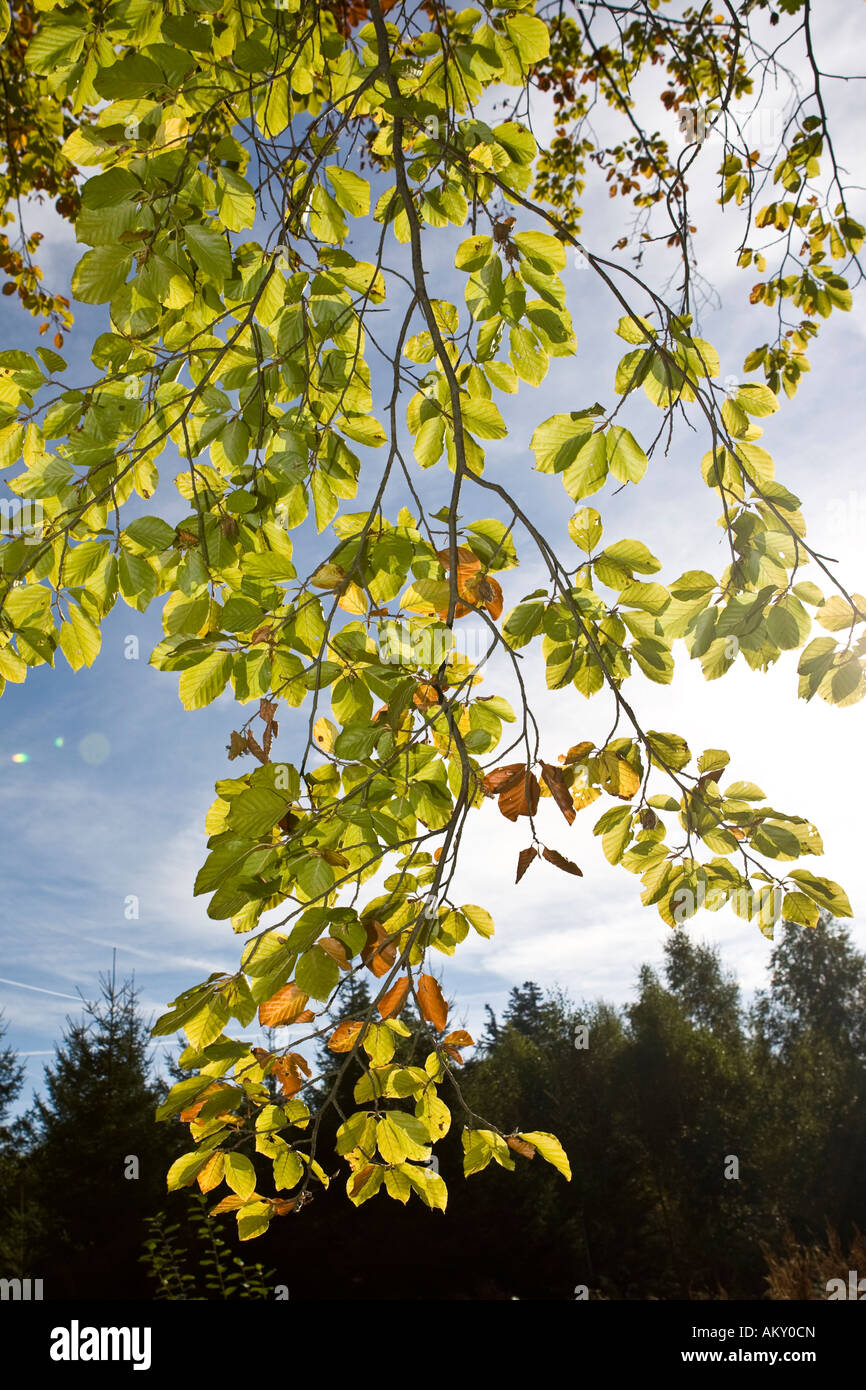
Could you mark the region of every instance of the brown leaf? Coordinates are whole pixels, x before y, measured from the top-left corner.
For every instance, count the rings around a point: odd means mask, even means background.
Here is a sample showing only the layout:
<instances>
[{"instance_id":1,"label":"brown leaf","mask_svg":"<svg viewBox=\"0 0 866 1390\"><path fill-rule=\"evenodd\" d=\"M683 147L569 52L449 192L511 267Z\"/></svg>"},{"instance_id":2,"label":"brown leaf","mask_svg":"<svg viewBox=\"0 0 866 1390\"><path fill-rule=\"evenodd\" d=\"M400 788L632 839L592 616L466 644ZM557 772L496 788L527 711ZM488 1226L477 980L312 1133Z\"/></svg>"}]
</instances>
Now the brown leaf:
<instances>
[{"instance_id":1,"label":"brown leaf","mask_svg":"<svg viewBox=\"0 0 866 1390\"><path fill-rule=\"evenodd\" d=\"M463 1066L463 1059L461 1054L457 1048L449 1044L443 1043L443 1049L448 1056L459 1065Z\"/></svg>"},{"instance_id":2,"label":"brown leaf","mask_svg":"<svg viewBox=\"0 0 866 1390\"><path fill-rule=\"evenodd\" d=\"M525 775L518 783L501 794L498 802L500 813L513 822L521 815L534 815L537 809L540 795L539 783L533 774L524 770Z\"/></svg>"},{"instance_id":3,"label":"brown leaf","mask_svg":"<svg viewBox=\"0 0 866 1390\"><path fill-rule=\"evenodd\" d=\"M535 1147L530 1143L517 1137L513 1136L507 1138L506 1142L512 1150L528 1159L534 1158L536 1151Z\"/></svg>"},{"instance_id":4,"label":"brown leaf","mask_svg":"<svg viewBox=\"0 0 866 1390\"><path fill-rule=\"evenodd\" d=\"M387 942L388 935L381 923L374 919L370 919L365 924L367 943L361 953L362 961L378 979L387 974L395 962L397 953L397 941Z\"/></svg>"},{"instance_id":5,"label":"brown leaf","mask_svg":"<svg viewBox=\"0 0 866 1390\"><path fill-rule=\"evenodd\" d=\"M294 983L285 986L270 999L260 1004L258 1015L260 1024L264 1027L276 1027L299 1021L299 1016L305 1011L309 996L298 988Z\"/></svg>"},{"instance_id":6,"label":"brown leaf","mask_svg":"<svg viewBox=\"0 0 866 1390\"><path fill-rule=\"evenodd\" d=\"M555 850L544 848L543 852L543 856L546 860L562 870L576 876L583 876L582 871L577 865Z\"/></svg>"},{"instance_id":7,"label":"brown leaf","mask_svg":"<svg viewBox=\"0 0 866 1390\"><path fill-rule=\"evenodd\" d=\"M349 970L351 962L345 946L334 938L329 936L324 936L315 943L337 963L339 968L344 971Z\"/></svg>"},{"instance_id":8,"label":"brown leaf","mask_svg":"<svg viewBox=\"0 0 866 1390\"><path fill-rule=\"evenodd\" d=\"M350 1052L365 1024L350 1020L346 1020L340 1023L327 1042L327 1048L334 1052Z\"/></svg>"},{"instance_id":9,"label":"brown leaf","mask_svg":"<svg viewBox=\"0 0 866 1390\"><path fill-rule=\"evenodd\" d=\"M474 1041L467 1031L462 1029L449 1033L443 1040L443 1045L450 1045L466 1047L469 1046L474 1046Z\"/></svg>"},{"instance_id":10,"label":"brown leaf","mask_svg":"<svg viewBox=\"0 0 866 1390\"><path fill-rule=\"evenodd\" d=\"M404 1006L408 996L410 983L408 976L399 979L389 991L378 1001L377 1008L383 1020L398 1015Z\"/></svg>"},{"instance_id":11,"label":"brown leaf","mask_svg":"<svg viewBox=\"0 0 866 1390\"><path fill-rule=\"evenodd\" d=\"M543 779L549 789L554 800L569 824L573 823L576 817L576 812L572 800L571 793L562 772L558 767L542 762L541 766Z\"/></svg>"},{"instance_id":12,"label":"brown leaf","mask_svg":"<svg viewBox=\"0 0 866 1390\"><path fill-rule=\"evenodd\" d=\"M490 796L499 794L519 784L527 770L524 763L516 763L495 768L483 778L482 787L485 793Z\"/></svg>"},{"instance_id":13,"label":"brown leaf","mask_svg":"<svg viewBox=\"0 0 866 1390\"><path fill-rule=\"evenodd\" d=\"M267 755L257 741L252 730L248 730L246 736L246 741L248 749L262 764L266 764L268 760Z\"/></svg>"},{"instance_id":14,"label":"brown leaf","mask_svg":"<svg viewBox=\"0 0 866 1390\"><path fill-rule=\"evenodd\" d=\"M537 856L537 850L531 846L520 851L518 858L516 879L514 883L519 883L530 865Z\"/></svg>"},{"instance_id":15,"label":"brown leaf","mask_svg":"<svg viewBox=\"0 0 866 1390\"><path fill-rule=\"evenodd\" d=\"M447 1022L448 1006L445 1000L438 982L434 977L426 974L419 977L417 992L419 1007L423 1017L432 1024L437 1032L443 1032Z\"/></svg>"},{"instance_id":16,"label":"brown leaf","mask_svg":"<svg viewBox=\"0 0 866 1390\"><path fill-rule=\"evenodd\" d=\"M230 735L230 743L227 747L229 762L240 756L244 755L249 751L246 742L245 738L239 731L232 731Z\"/></svg>"}]
</instances>

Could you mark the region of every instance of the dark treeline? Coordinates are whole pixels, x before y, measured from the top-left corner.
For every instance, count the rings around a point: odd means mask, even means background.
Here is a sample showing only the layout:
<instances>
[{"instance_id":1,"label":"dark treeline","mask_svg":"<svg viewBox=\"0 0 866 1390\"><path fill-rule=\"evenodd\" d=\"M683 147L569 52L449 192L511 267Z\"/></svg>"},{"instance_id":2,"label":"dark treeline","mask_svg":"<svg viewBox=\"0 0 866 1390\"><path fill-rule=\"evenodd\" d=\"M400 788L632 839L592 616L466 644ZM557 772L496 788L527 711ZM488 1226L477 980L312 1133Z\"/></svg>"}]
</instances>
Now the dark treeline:
<instances>
[{"instance_id":1,"label":"dark treeline","mask_svg":"<svg viewBox=\"0 0 866 1390\"><path fill-rule=\"evenodd\" d=\"M43 1277L46 1297L272 1298L278 1285L293 1299L563 1299L586 1285L590 1297L641 1299L824 1297L828 1270L844 1277L866 1215L866 960L840 925L826 921L814 930L786 926L774 948L766 986L748 1008L713 950L694 944L683 930L669 935L662 972L642 968L634 1002L620 1009L604 1003L577 1006L561 993L544 994L531 982L514 989L501 1019L488 1009L486 1028L460 1074L460 1091L471 1112L508 1134L517 1128L555 1132L568 1152L574 1176L571 1185L538 1157L463 1179L459 1124L436 1150L450 1196L446 1214L428 1211L414 1195L405 1209L381 1195L355 1210L345 1199L345 1167L332 1150L338 1118L331 1109L322 1125L320 1162L336 1179L298 1214L276 1219L262 1240L238 1245L232 1217L204 1220L205 1203L187 1192L165 1196L164 1172L174 1157L189 1147L185 1126L152 1124L153 1109L165 1087L150 1078L147 1037L131 985L103 981L103 1000L70 1026L46 1075L45 1094L26 1117L0 1132L0 1276ZM0 1126L22 1083L14 1053L0 1051ZM339 1016L356 1018L370 995L362 981ZM354 1062L341 1084L340 1106L351 1114ZM320 1071L336 1061L322 1049Z\"/></svg>"}]
</instances>

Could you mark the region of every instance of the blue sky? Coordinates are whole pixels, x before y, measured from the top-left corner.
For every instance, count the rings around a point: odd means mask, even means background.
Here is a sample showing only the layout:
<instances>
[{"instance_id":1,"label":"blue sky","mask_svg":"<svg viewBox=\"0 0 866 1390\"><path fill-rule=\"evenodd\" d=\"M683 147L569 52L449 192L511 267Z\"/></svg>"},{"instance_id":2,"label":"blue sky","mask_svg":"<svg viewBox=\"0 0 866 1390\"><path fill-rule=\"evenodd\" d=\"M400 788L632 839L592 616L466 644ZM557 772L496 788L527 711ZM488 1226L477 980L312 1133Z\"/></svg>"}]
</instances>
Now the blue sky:
<instances>
[{"instance_id":1,"label":"blue sky","mask_svg":"<svg viewBox=\"0 0 866 1390\"><path fill-rule=\"evenodd\" d=\"M203 712L185 713L177 697L177 676L148 667L147 656L160 634L158 603L142 616L119 601L105 625L102 651L93 668L74 675L59 654L56 669L37 668L22 687L8 685L0 704L0 823L3 829L1 1009L34 1086L79 993L92 998L116 948L118 973L134 972L145 1011L155 1016L174 995L216 969L235 969L240 944L227 923L212 922L190 889L205 854L204 815L226 770L225 745L237 719L228 694ZM497 920L494 940L468 939L453 959L433 956L459 1017L478 1027L484 1002L501 1007L511 986L528 978L567 989L574 997L627 999L642 961L659 961L667 928L639 899L637 879L608 865L591 833L592 810L569 829L550 802L542 803L539 828L545 841L580 862L585 877L578 881L538 863L515 889L514 863L528 836L489 803L471 819L453 897L486 905ZM633 678L629 694L647 726L685 733L692 748L725 747L734 754L730 775L759 782L775 807L810 816L823 834L826 856L808 866L845 884L855 910L854 936L866 948L866 871L856 814L864 771L864 705L839 710L796 700L795 654L762 677L740 667L711 685L685 660L671 688ZM851 315L834 315L811 354L812 371L795 399L767 422L764 440L782 481L802 498L813 544L836 559L849 589L865 591L866 488L863 480L863 301ZM528 441L535 425L556 411L611 399L615 363L626 347L611 334L620 312L592 273L569 265L566 278L579 349L577 358L555 361L543 386L500 401L511 433L489 451L488 475L502 478L562 549L570 549L565 527L572 508L558 480L533 473ZM658 450L641 488L592 498L603 514L608 539L639 535L663 561L662 582L693 566L720 572L724 564L717 501L699 478L707 437L696 414L693 432L680 423L668 456ZM770 334L766 319L746 302L752 274L733 268L738 219L717 209L711 174L718 161L709 149L692 186L703 269L717 296L701 313L700 330L719 350L723 372L740 375L744 354ZM601 696L588 703L574 691L547 693L539 660L527 656L525 677L541 717L543 754L551 759L582 738L601 739L609 729L610 709ZM771 946L758 930L726 911L692 919L690 934L715 943L748 992L759 986ZM820 7L819 59L830 72L852 71L866 38L864 9L833 1ZM834 83L829 89L842 162L863 180L857 86ZM69 276L79 254L66 227L42 210L36 216L48 234L42 260L50 283ZM462 302L462 278L453 269L454 235L434 234L428 264L436 294ZM605 195L586 220L585 243L603 255L624 230ZM101 311L84 310L63 351L72 363L83 363ZM285 711L273 756L297 761L303 716ZM3 301L2 346L37 342L33 326ZM506 576L506 606L543 581L526 544L520 576ZM623 418L639 439L651 439L661 417L642 399ZM672 267L656 259L643 270L658 288ZM508 692L492 663L483 693ZM482 498L464 506L467 520L492 514ZM127 637L139 638L140 659L126 660ZM541 107L533 113L542 139L549 119ZM318 553L314 536L300 540L304 555ZM129 898L138 899L138 918L124 916ZM169 489L176 515L186 508Z\"/></svg>"}]
</instances>

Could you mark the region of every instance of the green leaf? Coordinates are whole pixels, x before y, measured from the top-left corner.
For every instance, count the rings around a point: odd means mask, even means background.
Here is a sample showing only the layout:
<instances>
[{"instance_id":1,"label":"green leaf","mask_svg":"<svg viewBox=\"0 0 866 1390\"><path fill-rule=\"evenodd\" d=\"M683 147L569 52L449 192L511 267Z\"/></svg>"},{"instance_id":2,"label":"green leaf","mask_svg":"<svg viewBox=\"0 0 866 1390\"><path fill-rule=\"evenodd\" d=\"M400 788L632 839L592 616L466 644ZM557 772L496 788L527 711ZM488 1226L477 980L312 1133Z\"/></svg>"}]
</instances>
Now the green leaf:
<instances>
[{"instance_id":1,"label":"green leaf","mask_svg":"<svg viewBox=\"0 0 866 1390\"><path fill-rule=\"evenodd\" d=\"M120 591L125 601L132 607L143 612L148 606L155 594L157 585L156 575L145 559L126 550L121 550L118 567Z\"/></svg>"},{"instance_id":2,"label":"green leaf","mask_svg":"<svg viewBox=\"0 0 866 1390\"><path fill-rule=\"evenodd\" d=\"M227 241L213 226L199 226L189 223L184 232L186 244L192 259L201 271L220 287L230 275L232 268L231 255Z\"/></svg>"},{"instance_id":3,"label":"green leaf","mask_svg":"<svg viewBox=\"0 0 866 1390\"><path fill-rule=\"evenodd\" d=\"M327 166L325 171L333 189L336 200L340 207L354 216L367 216L370 209L370 186L367 180L351 171L334 166Z\"/></svg>"},{"instance_id":4,"label":"green leaf","mask_svg":"<svg viewBox=\"0 0 866 1390\"><path fill-rule=\"evenodd\" d=\"M638 483L643 477L648 467L648 457L629 431L621 426L611 426L607 432L606 441L607 457L611 473L618 481Z\"/></svg>"},{"instance_id":5,"label":"green leaf","mask_svg":"<svg viewBox=\"0 0 866 1390\"><path fill-rule=\"evenodd\" d=\"M228 652L214 651L205 657L203 661L182 672L179 679L179 698L186 709L199 709L211 704L224 690L230 676L232 667L232 657Z\"/></svg>"},{"instance_id":6,"label":"green leaf","mask_svg":"<svg viewBox=\"0 0 866 1390\"><path fill-rule=\"evenodd\" d=\"M295 982L299 989L317 1000L326 1001L334 991L339 979L339 967L331 955L318 946L314 946L300 957L295 974Z\"/></svg>"},{"instance_id":7,"label":"green leaf","mask_svg":"<svg viewBox=\"0 0 866 1390\"><path fill-rule=\"evenodd\" d=\"M467 271L473 271L481 268L494 254L492 237L486 236L472 236L461 243L455 256L455 266L459 269Z\"/></svg>"},{"instance_id":8,"label":"green leaf","mask_svg":"<svg viewBox=\"0 0 866 1390\"><path fill-rule=\"evenodd\" d=\"M591 508L584 508L577 511L570 519L568 525L568 532L571 539L578 547L589 554L598 543L603 533L603 526L599 513Z\"/></svg>"},{"instance_id":9,"label":"green leaf","mask_svg":"<svg viewBox=\"0 0 866 1390\"><path fill-rule=\"evenodd\" d=\"M101 645L101 633L99 627L89 619L77 604L69 604L69 621L62 623L59 638L61 648L67 660L74 671L80 670L82 666L91 666L99 652Z\"/></svg>"},{"instance_id":10,"label":"green leaf","mask_svg":"<svg viewBox=\"0 0 866 1390\"><path fill-rule=\"evenodd\" d=\"M132 254L125 245L104 245L87 252L76 267L72 277L72 292L75 298L87 304L100 304L110 301L125 282L132 267Z\"/></svg>"},{"instance_id":11,"label":"green leaf","mask_svg":"<svg viewBox=\"0 0 866 1390\"><path fill-rule=\"evenodd\" d=\"M543 21L533 16L522 14L505 17L505 27L522 60L527 66L538 62L548 56L550 45L549 31ZM531 232L523 235L536 235Z\"/></svg>"},{"instance_id":12,"label":"green leaf","mask_svg":"<svg viewBox=\"0 0 866 1390\"><path fill-rule=\"evenodd\" d=\"M464 1153L463 1167L465 1176L470 1176L485 1169L492 1159L503 1167L512 1171L515 1165L507 1145L503 1139L493 1131L482 1129L465 1130L461 1137Z\"/></svg>"},{"instance_id":13,"label":"green leaf","mask_svg":"<svg viewBox=\"0 0 866 1390\"><path fill-rule=\"evenodd\" d=\"M528 231L515 234L512 239L523 256L536 268L547 274L552 275L564 269L566 265L566 252L562 242L546 233L535 231ZM541 21L531 20L533 24L537 23L543 28Z\"/></svg>"},{"instance_id":14,"label":"green leaf","mask_svg":"<svg viewBox=\"0 0 866 1390\"><path fill-rule=\"evenodd\" d=\"M244 1205L237 1213L237 1223L239 1240L244 1241L256 1238L267 1231L271 1218L272 1208L268 1202L254 1202Z\"/></svg>"},{"instance_id":15,"label":"green leaf","mask_svg":"<svg viewBox=\"0 0 866 1390\"><path fill-rule=\"evenodd\" d=\"M604 434L600 432L592 435L586 443L580 448L574 461L567 469L563 477L563 483L567 492L575 501L599 491L604 485L608 472L608 462Z\"/></svg>"},{"instance_id":16,"label":"green leaf","mask_svg":"<svg viewBox=\"0 0 866 1390\"><path fill-rule=\"evenodd\" d=\"M268 835L272 828L285 814L288 802L286 797L267 787L254 786L231 799L228 820L229 827L245 838L256 840Z\"/></svg>"},{"instance_id":17,"label":"green leaf","mask_svg":"<svg viewBox=\"0 0 866 1390\"><path fill-rule=\"evenodd\" d=\"M804 870L793 870L788 874L813 901L836 917L849 917L853 915L848 897L838 883L824 877L818 877Z\"/></svg>"},{"instance_id":18,"label":"green leaf","mask_svg":"<svg viewBox=\"0 0 866 1390\"><path fill-rule=\"evenodd\" d=\"M736 394L736 404L750 415L757 417L764 417L774 413L779 409L779 403L777 398L767 385L760 383L748 383L739 387Z\"/></svg>"},{"instance_id":19,"label":"green leaf","mask_svg":"<svg viewBox=\"0 0 866 1390\"><path fill-rule=\"evenodd\" d=\"M661 564L644 543L634 539L626 539L614 543L604 549L602 555L611 559L630 570L642 573L655 573L661 568Z\"/></svg>"},{"instance_id":20,"label":"green leaf","mask_svg":"<svg viewBox=\"0 0 866 1390\"><path fill-rule=\"evenodd\" d=\"M469 921L478 934L486 938L493 937L495 928L493 918L487 910L475 904L463 904L460 910Z\"/></svg>"},{"instance_id":21,"label":"green leaf","mask_svg":"<svg viewBox=\"0 0 866 1390\"><path fill-rule=\"evenodd\" d=\"M803 892L787 892L784 897L782 909L782 920L808 927L816 927L820 917L819 905Z\"/></svg>"},{"instance_id":22,"label":"green leaf","mask_svg":"<svg viewBox=\"0 0 866 1390\"><path fill-rule=\"evenodd\" d=\"M203 1153L196 1151L182 1156L171 1165L167 1175L167 1191L174 1191L190 1185L211 1157L209 1152Z\"/></svg>"},{"instance_id":23,"label":"green leaf","mask_svg":"<svg viewBox=\"0 0 866 1390\"><path fill-rule=\"evenodd\" d=\"M225 1180L228 1186L239 1196L244 1199L248 1198L255 1190L256 1178L254 1166L249 1158L242 1154L236 1153L225 1153Z\"/></svg>"},{"instance_id":24,"label":"green leaf","mask_svg":"<svg viewBox=\"0 0 866 1390\"><path fill-rule=\"evenodd\" d=\"M298 1184L303 1176L304 1166L297 1154L291 1148L286 1147L280 1149L274 1161L273 1167L275 1187L279 1190L290 1189Z\"/></svg>"},{"instance_id":25,"label":"green leaf","mask_svg":"<svg viewBox=\"0 0 866 1390\"><path fill-rule=\"evenodd\" d=\"M157 516L145 516L136 519L127 527L123 534L131 539L149 554L157 554L173 546L175 539L175 529Z\"/></svg>"},{"instance_id":26,"label":"green leaf","mask_svg":"<svg viewBox=\"0 0 866 1390\"><path fill-rule=\"evenodd\" d=\"M553 1166L570 1181L572 1175L568 1158L560 1142L551 1134L544 1132L521 1132L518 1137L533 1145L542 1158Z\"/></svg>"}]
</instances>

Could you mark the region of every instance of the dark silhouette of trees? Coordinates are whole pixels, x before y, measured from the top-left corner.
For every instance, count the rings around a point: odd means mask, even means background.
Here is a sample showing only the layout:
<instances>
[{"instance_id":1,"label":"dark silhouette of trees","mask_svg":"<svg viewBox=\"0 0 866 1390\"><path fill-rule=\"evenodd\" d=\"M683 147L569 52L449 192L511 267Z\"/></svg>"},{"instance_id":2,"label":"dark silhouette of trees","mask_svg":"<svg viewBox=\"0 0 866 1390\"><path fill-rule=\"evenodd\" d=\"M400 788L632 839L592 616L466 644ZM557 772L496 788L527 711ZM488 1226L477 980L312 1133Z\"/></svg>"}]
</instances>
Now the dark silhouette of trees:
<instances>
[{"instance_id":1,"label":"dark silhouette of trees","mask_svg":"<svg viewBox=\"0 0 866 1390\"><path fill-rule=\"evenodd\" d=\"M30 1230L25 1273L44 1279L45 1298L131 1298L148 1296L147 1279L136 1258L145 1233L144 1218L164 1200L166 1166L178 1152L179 1126L158 1126L152 1117L165 1088L153 1078L149 1025L141 1016L133 980L118 983L113 974L100 977L101 998L85 1005L82 1018L69 1019L52 1063L45 1067L45 1096L36 1098L21 1152L19 1199L38 1212L38 1225Z\"/></svg>"},{"instance_id":2,"label":"dark silhouette of trees","mask_svg":"<svg viewBox=\"0 0 866 1390\"><path fill-rule=\"evenodd\" d=\"M283 1284L293 1301L328 1299L563 1299L586 1291L593 1298L759 1298L768 1286L774 1296L813 1296L866 1227L866 1198L860 1177L866 1160L866 960L840 925L825 919L813 930L786 925L772 953L766 986L748 1007L713 949L695 943L683 929L669 934L662 969L642 968L633 1001L621 1009L601 1001L580 1004L528 981L512 989L502 1014L487 1009L487 1025L459 1074L460 1092L481 1126L486 1120L508 1134L518 1125L561 1136L574 1178L567 1188L550 1166L514 1153L513 1173L492 1164L463 1183L461 1134L455 1125L440 1146L440 1172L450 1191L446 1213L374 1199L347 1214L336 1135L362 1073L356 1057L329 1051L324 1032L310 1064L323 1092L345 1067L320 1122L320 1159L332 1182L298 1212L281 1217L254 1247L238 1243L234 1218L204 1218L217 1198L165 1192L164 1170L183 1145L180 1124L156 1125L152 1117L165 1088L153 1079L147 1032L131 981L102 980L102 998L68 1026L31 1115L7 1126L6 1117L20 1090L23 1071L9 1048L0 1050L0 1273L44 1278L47 1296L220 1298L220 1269L229 1298L269 1298ZM363 1018L370 1005L370 990L359 980L332 1019ZM400 1065L424 1065L424 1031L398 1043ZM203 1243L219 1245L219 1269L201 1265ZM133 1155L138 1161L138 1179L123 1176Z\"/></svg>"}]
</instances>

